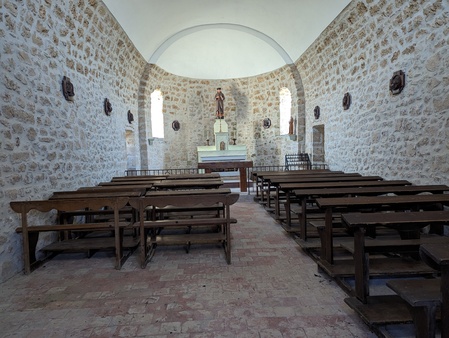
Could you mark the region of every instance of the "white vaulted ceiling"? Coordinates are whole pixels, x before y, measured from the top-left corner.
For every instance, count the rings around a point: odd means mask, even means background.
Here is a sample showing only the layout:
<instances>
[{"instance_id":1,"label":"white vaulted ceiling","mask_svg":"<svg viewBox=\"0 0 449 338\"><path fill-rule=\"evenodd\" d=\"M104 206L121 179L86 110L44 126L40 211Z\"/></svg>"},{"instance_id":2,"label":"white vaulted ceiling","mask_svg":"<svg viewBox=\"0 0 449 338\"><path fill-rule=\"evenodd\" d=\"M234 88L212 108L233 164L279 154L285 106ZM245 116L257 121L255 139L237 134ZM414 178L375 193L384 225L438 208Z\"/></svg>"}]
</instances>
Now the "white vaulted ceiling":
<instances>
[{"instance_id":1,"label":"white vaulted ceiling","mask_svg":"<svg viewBox=\"0 0 449 338\"><path fill-rule=\"evenodd\" d=\"M349 4L351 0L170 0L102 0L106 5L146 60L173 74L200 79L222 79L247 77L269 72L296 61L301 55L344 8Z\"/></svg>"}]
</instances>

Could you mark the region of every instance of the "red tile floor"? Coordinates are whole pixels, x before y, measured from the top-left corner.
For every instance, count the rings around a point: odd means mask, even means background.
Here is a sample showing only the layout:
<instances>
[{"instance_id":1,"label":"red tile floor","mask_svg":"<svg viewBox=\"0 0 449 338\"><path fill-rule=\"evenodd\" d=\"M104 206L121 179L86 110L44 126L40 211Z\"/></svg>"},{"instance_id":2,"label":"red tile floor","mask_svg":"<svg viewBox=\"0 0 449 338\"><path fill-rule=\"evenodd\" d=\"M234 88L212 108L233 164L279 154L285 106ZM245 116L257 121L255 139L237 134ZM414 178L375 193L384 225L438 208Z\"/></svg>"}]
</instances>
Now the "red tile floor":
<instances>
[{"instance_id":1,"label":"red tile floor","mask_svg":"<svg viewBox=\"0 0 449 338\"><path fill-rule=\"evenodd\" d=\"M112 253L98 253L88 259L82 254L65 254L59 255L29 275L20 274L0 285L0 337L235 337L376 337L342 299L347 296L340 287L326 276L319 273L316 264L298 246L250 195L242 193L239 202L232 206L231 213L239 222L232 227L232 265L226 265L223 250L217 246L192 246L188 255L182 247L158 247L155 255L145 270L139 267L137 251L129 258L120 271L114 270Z\"/></svg>"}]
</instances>

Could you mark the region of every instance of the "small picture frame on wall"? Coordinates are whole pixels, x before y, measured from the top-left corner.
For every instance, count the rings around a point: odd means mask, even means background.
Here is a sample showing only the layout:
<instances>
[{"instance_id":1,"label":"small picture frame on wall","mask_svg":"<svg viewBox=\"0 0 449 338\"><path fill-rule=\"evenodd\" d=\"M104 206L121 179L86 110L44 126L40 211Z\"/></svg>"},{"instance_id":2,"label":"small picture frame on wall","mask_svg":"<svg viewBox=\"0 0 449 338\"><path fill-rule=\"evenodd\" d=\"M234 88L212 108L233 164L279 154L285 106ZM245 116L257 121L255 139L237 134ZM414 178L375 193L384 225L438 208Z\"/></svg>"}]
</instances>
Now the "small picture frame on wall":
<instances>
[{"instance_id":1,"label":"small picture frame on wall","mask_svg":"<svg viewBox=\"0 0 449 338\"><path fill-rule=\"evenodd\" d=\"M107 97L106 99L105 97L104 102L104 111L107 116L110 116L112 111L112 105Z\"/></svg>"},{"instance_id":2,"label":"small picture frame on wall","mask_svg":"<svg viewBox=\"0 0 449 338\"><path fill-rule=\"evenodd\" d=\"M315 119L319 119L320 117L320 107L318 106L317 105L314 109L314 115Z\"/></svg>"},{"instance_id":3,"label":"small picture frame on wall","mask_svg":"<svg viewBox=\"0 0 449 338\"><path fill-rule=\"evenodd\" d=\"M75 95L74 91L74 87L69 78L65 76L63 76L62 83L62 87L63 95L66 100L71 102L74 101L74 97Z\"/></svg>"},{"instance_id":4,"label":"small picture frame on wall","mask_svg":"<svg viewBox=\"0 0 449 338\"><path fill-rule=\"evenodd\" d=\"M263 128L266 129L270 128L271 126L271 120L269 118L265 118L263 121Z\"/></svg>"},{"instance_id":5,"label":"small picture frame on wall","mask_svg":"<svg viewBox=\"0 0 449 338\"><path fill-rule=\"evenodd\" d=\"M179 131L180 129L180 124L178 120L174 120L172 123L172 129L175 131Z\"/></svg>"},{"instance_id":6,"label":"small picture frame on wall","mask_svg":"<svg viewBox=\"0 0 449 338\"><path fill-rule=\"evenodd\" d=\"M342 102L343 108L344 110L348 110L350 108L351 102L351 96L349 92L348 92L344 94Z\"/></svg>"},{"instance_id":7,"label":"small picture frame on wall","mask_svg":"<svg viewBox=\"0 0 449 338\"><path fill-rule=\"evenodd\" d=\"M397 95L401 93L405 86L405 73L401 70L395 72L390 80L390 83L389 88L392 95Z\"/></svg>"}]
</instances>

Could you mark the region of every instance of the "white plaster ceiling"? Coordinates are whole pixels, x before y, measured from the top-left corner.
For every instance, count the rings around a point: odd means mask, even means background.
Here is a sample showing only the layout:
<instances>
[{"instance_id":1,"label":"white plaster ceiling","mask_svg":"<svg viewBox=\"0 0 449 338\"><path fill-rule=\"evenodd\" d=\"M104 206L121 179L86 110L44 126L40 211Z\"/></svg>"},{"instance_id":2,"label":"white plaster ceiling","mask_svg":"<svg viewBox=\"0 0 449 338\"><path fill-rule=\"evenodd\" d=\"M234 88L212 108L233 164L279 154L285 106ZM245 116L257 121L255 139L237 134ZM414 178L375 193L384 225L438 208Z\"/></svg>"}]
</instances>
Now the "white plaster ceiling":
<instances>
[{"instance_id":1,"label":"white plaster ceiling","mask_svg":"<svg viewBox=\"0 0 449 338\"><path fill-rule=\"evenodd\" d=\"M102 0L123 28L136 47L146 60L173 74L198 79L222 79L247 77L269 72L296 61L301 55L344 8L352 1L350 0L175 0Z\"/></svg>"}]
</instances>

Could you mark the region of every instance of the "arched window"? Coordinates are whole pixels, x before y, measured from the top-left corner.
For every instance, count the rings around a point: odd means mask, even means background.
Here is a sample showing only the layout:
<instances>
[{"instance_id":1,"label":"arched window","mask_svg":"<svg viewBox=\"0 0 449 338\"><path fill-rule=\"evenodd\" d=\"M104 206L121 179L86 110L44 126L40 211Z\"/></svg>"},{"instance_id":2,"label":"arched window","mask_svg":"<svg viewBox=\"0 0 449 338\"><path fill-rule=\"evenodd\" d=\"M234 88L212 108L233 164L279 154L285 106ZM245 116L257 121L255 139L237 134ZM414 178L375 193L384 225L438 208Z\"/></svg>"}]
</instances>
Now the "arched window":
<instances>
[{"instance_id":1,"label":"arched window","mask_svg":"<svg viewBox=\"0 0 449 338\"><path fill-rule=\"evenodd\" d=\"M279 93L280 97L280 135L284 135L289 134L289 124L291 116L291 94L288 88L281 88Z\"/></svg>"},{"instance_id":2,"label":"arched window","mask_svg":"<svg viewBox=\"0 0 449 338\"><path fill-rule=\"evenodd\" d=\"M164 122L162 110L163 110L163 99L162 94L160 90L155 90L151 95L151 122L152 138L164 138Z\"/></svg>"}]
</instances>

